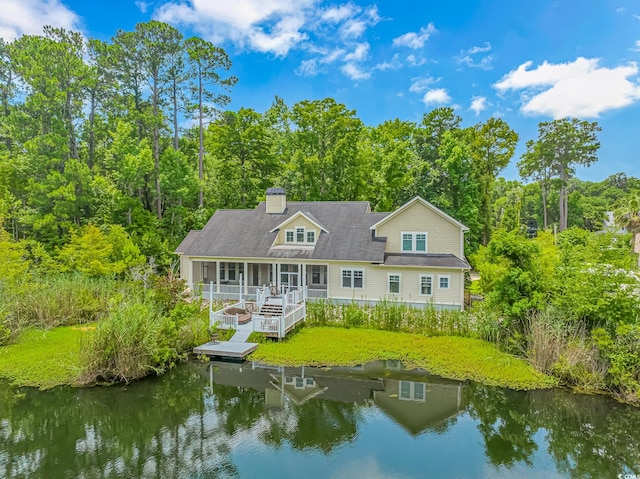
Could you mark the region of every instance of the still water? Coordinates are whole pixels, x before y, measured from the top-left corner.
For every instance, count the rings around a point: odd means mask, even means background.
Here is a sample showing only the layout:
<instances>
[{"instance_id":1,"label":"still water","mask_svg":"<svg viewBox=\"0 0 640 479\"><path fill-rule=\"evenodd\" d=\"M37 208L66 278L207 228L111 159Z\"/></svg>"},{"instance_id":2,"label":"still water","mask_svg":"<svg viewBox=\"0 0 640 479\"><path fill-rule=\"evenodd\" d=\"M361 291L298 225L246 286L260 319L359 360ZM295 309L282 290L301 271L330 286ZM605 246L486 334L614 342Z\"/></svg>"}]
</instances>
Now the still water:
<instances>
[{"instance_id":1,"label":"still water","mask_svg":"<svg viewBox=\"0 0 640 479\"><path fill-rule=\"evenodd\" d=\"M377 478L590 477L597 478L640 477L640 411L607 398L579 395L561 390L522 393L473 383L444 380L419 370L404 370L399 363L386 361L353 368L276 368L250 363L185 363L164 376L122 387L83 389L61 388L44 392L0 383L0 477L13 478L350 478Z\"/></svg>"}]
</instances>

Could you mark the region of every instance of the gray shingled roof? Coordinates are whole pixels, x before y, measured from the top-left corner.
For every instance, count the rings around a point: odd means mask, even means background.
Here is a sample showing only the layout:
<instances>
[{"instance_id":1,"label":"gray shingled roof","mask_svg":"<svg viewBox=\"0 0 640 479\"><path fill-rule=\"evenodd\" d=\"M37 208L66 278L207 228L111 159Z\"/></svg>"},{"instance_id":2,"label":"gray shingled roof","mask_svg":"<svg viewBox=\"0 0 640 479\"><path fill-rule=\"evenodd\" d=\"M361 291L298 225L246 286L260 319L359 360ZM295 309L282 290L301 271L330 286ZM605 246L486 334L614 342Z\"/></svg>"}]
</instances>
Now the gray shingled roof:
<instances>
[{"instance_id":1,"label":"gray shingled roof","mask_svg":"<svg viewBox=\"0 0 640 479\"><path fill-rule=\"evenodd\" d=\"M454 268L471 269L467 261L452 254L417 254L387 253L385 257L384 265L393 266L419 266L439 268Z\"/></svg>"},{"instance_id":2,"label":"gray shingled roof","mask_svg":"<svg viewBox=\"0 0 640 479\"><path fill-rule=\"evenodd\" d=\"M368 213L370 205L366 202L287 202L287 208L283 214L266 214L264 201L253 210L218 210L200 232L191 231L175 252L191 256L239 258L290 258L301 259L359 261L383 263L385 242L373 239L370 227L389 214L387 213ZM299 211L308 212L317 222L325 227L330 233L321 232L313 249L306 246L296 247L288 245L271 247L278 232L269 233L271 230Z\"/></svg>"}]
</instances>

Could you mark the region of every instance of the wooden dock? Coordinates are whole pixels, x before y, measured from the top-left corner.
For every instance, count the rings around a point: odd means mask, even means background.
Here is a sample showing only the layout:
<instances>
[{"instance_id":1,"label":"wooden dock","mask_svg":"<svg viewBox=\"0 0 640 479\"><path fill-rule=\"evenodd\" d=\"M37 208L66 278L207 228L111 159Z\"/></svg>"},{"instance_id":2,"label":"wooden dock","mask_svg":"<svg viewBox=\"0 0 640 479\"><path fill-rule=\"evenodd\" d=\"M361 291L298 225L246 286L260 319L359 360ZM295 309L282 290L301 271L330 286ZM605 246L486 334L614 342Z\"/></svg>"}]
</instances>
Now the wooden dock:
<instances>
[{"instance_id":1,"label":"wooden dock","mask_svg":"<svg viewBox=\"0 0 640 479\"><path fill-rule=\"evenodd\" d=\"M194 348L193 353L198 355L203 354L209 356L236 358L243 358L245 357L257 349L258 343L235 342L227 341L220 341L216 342L210 342Z\"/></svg>"}]
</instances>

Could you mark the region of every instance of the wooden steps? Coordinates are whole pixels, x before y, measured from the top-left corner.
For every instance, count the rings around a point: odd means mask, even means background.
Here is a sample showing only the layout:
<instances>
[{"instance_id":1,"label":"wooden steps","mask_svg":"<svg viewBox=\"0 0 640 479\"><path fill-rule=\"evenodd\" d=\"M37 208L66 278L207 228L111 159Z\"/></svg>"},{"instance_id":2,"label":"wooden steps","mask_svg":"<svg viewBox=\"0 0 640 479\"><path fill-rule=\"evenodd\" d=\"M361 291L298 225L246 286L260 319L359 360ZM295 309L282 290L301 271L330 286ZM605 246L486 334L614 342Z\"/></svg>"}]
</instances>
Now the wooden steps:
<instances>
[{"instance_id":1,"label":"wooden steps","mask_svg":"<svg viewBox=\"0 0 640 479\"><path fill-rule=\"evenodd\" d=\"M260 316L283 316L283 309L281 304L269 303L265 303L260 310Z\"/></svg>"}]
</instances>

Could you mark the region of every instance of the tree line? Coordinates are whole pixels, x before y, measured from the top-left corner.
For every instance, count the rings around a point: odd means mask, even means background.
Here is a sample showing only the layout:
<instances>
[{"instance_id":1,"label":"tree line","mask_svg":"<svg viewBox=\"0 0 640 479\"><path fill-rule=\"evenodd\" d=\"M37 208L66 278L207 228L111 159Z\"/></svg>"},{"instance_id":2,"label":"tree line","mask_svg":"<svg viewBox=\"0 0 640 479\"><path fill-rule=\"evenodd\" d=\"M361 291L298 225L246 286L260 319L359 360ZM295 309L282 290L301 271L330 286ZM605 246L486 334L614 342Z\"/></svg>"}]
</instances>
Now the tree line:
<instances>
[{"instance_id":1,"label":"tree line","mask_svg":"<svg viewBox=\"0 0 640 479\"><path fill-rule=\"evenodd\" d=\"M283 186L292 200L368 200L375 211L391 211L418 194L469 226L469 252L488 243L495 228L517 227L532 222L544 228L556 222L561 230L572 225L599 230L606 210L639 187L637 179L618 175L600 183L585 183L574 178L576 165L588 165L597 160L599 125L573 118L540 123L538 139L527 142L527 150L518 164L522 177L532 183L506 181L499 176L512 159L520 136L502 119L494 117L466 128L453 108L439 108L424 114L420 122L389 120L375 126L365 125L355 111L332 99L304 100L289 106L278 96L264 113L248 108L224 111L237 78L230 74L231 61L225 50L197 37L187 38L169 24L153 21L136 25L134 31L119 31L107 42L83 38L80 33L46 26L42 35L25 35L10 43L0 42L0 221L13 240L35 240L50 253L64 246L78 230L89 225L123 227L145 256L165 258L190 229L200 228L217 208L254 208L269 186Z\"/></svg>"}]
</instances>

